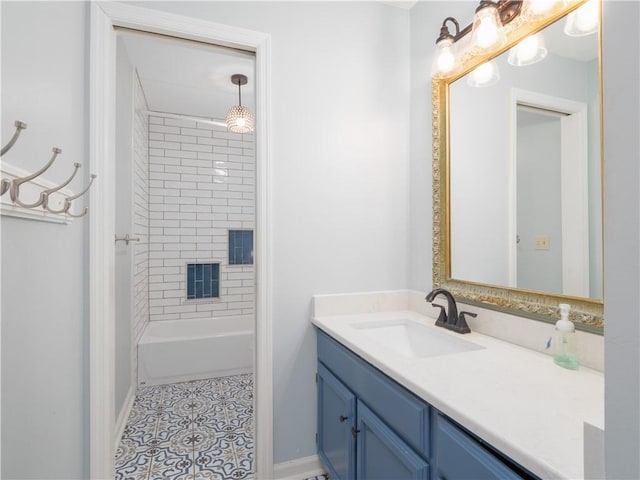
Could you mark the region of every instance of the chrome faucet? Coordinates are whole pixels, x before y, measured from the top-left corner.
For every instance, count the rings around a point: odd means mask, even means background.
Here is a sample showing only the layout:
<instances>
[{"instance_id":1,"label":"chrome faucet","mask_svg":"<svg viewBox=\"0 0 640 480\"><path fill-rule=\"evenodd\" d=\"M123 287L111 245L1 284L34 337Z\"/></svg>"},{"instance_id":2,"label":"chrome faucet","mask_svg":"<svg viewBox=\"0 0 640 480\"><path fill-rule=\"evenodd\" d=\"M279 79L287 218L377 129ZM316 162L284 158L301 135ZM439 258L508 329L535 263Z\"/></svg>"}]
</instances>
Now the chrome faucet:
<instances>
[{"instance_id":1,"label":"chrome faucet","mask_svg":"<svg viewBox=\"0 0 640 480\"><path fill-rule=\"evenodd\" d=\"M451 330L458 333L470 333L471 331L466 321L465 315L473 317L477 317L477 314L466 312L460 312L458 315L458 309L455 299L451 293L445 289L439 288L433 290L427 294L425 300L433 306L441 309L440 313L436 321L435 325ZM432 303L438 295L444 296L447 300L447 310L441 305Z\"/></svg>"}]
</instances>

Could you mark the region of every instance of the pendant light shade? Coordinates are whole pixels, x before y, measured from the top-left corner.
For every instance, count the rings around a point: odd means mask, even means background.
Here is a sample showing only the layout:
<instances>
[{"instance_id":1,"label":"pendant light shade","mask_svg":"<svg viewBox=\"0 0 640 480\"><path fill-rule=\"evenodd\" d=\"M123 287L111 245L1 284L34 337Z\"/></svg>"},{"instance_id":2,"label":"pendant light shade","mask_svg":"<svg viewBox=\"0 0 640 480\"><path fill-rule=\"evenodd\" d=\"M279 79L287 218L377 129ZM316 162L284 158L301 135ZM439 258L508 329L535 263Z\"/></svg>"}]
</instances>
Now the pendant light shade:
<instances>
[{"instance_id":1,"label":"pendant light shade","mask_svg":"<svg viewBox=\"0 0 640 480\"><path fill-rule=\"evenodd\" d=\"M569 36L585 36L597 32L599 21L599 5L597 0L590 0L583 5L569 14L565 25L564 32Z\"/></svg>"},{"instance_id":2,"label":"pendant light shade","mask_svg":"<svg viewBox=\"0 0 640 480\"><path fill-rule=\"evenodd\" d=\"M474 87L487 87L496 84L500 78L499 70L497 65L493 59L475 68L467 77L467 85Z\"/></svg>"},{"instance_id":3,"label":"pendant light shade","mask_svg":"<svg viewBox=\"0 0 640 480\"><path fill-rule=\"evenodd\" d=\"M540 32L536 34L526 37L515 46L509 50L508 61L509 64L515 66L524 66L534 64L544 59L547 54L547 50L544 45L544 38Z\"/></svg>"},{"instance_id":4,"label":"pendant light shade","mask_svg":"<svg viewBox=\"0 0 640 480\"><path fill-rule=\"evenodd\" d=\"M505 35L497 4L493 2L483 0L476 10L472 27L472 45L482 51L487 51L499 48L506 44L506 35Z\"/></svg>"},{"instance_id":5,"label":"pendant light shade","mask_svg":"<svg viewBox=\"0 0 640 480\"><path fill-rule=\"evenodd\" d=\"M566 0L526 0L524 8L526 17L530 19L536 19L544 17L559 8L566 6Z\"/></svg>"},{"instance_id":6,"label":"pendant light shade","mask_svg":"<svg viewBox=\"0 0 640 480\"><path fill-rule=\"evenodd\" d=\"M248 81L246 75L234 74L231 78L232 83L237 84L238 88L239 104L230 108L228 111L225 119L228 130L235 133L248 133L253 131L254 127L254 120L253 115L249 109L241 104L241 85L245 85Z\"/></svg>"}]
</instances>

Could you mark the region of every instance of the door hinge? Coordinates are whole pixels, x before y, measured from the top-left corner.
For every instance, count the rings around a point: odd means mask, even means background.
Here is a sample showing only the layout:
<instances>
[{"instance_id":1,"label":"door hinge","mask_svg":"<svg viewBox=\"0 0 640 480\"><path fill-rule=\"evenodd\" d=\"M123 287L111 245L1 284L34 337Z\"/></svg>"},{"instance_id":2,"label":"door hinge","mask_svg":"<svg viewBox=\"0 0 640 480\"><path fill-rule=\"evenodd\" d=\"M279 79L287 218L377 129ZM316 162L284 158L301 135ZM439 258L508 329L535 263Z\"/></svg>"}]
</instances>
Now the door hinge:
<instances>
[{"instance_id":1,"label":"door hinge","mask_svg":"<svg viewBox=\"0 0 640 480\"><path fill-rule=\"evenodd\" d=\"M316 371L315 376L315 381L317 385L318 382L318 374Z\"/></svg>"},{"instance_id":2,"label":"door hinge","mask_svg":"<svg viewBox=\"0 0 640 480\"><path fill-rule=\"evenodd\" d=\"M318 435L319 434L315 433L315 443L318 444Z\"/></svg>"}]
</instances>

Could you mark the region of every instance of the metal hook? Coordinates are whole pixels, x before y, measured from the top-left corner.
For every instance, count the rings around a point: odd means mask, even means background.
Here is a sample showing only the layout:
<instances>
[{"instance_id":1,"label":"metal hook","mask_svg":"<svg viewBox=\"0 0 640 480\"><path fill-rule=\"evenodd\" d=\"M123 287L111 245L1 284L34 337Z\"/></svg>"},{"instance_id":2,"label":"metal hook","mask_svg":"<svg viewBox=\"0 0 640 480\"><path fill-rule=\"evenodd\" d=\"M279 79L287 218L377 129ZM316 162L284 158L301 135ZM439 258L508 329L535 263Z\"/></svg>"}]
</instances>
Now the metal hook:
<instances>
[{"instance_id":1,"label":"metal hook","mask_svg":"<svg viewBox=\"0 0 640 480\"><path fill-rule=\"evenodd\" d=\"M13 180L10 185L10 192L11 200L15 203L25 208L32 208L36 206L40 205L41 202L30 205L22 203L19 199L19 187L24 183L34 179L39 176L43 173L52 165L56 158L56 157L63 151L55 146L52 150L53 153L50 160L39 170L28 176L22 178L18 178Z\"/></svg>"},{"instance_id":2,"label":"metal hook","mask_svg":"<svg viewBox=\"0 0 640 480\"><path fill-rule=\"evenodd\" d=\"M4 195L10 188L11 184L11 181L7 179L1 179L0 182L0 196Z\"/></svg>"},{"instance_id":3,"label":"metal hook","mask_svg":"<svg viewBox=\"0 0 640 480\"><path fill-rule=\"evenodd\" d=\"M20 135L21 131L27 128L27 124L23 122L16 120L15 123L16 130L12 137L9 141L0 151L0 157L10 150L16 142ZM11 184L11 180L7 179L0 179L0 196L4 195L10 188Z\"/></svg>"},{"instance_id":4,"label":"metal hook","mask_svg":"<svg viewBox=\"0 0 640 480\"><path fill-rule=\"evenodd\" d=\"M27 128L27 124L23 122L16 120L14 124L16 128L16 130L12 137L9 141L0 151L0 157L2 156L10 150L19 138L21 131Z\"/></svg>"},{"instance_id":5,"label":"metal hook","mask_svg":"<svg viewBox=\"0 0 640 480\"><path fill-rule=\"evenodd\" d=\"M74 171L66 181L58 186L43 191L40 195L39 204L42 205L42 208L47 210L51 213L58 214L64 212L64 208L59 211L55 211L49 208L49 196L53 193L58 191L68 185L73 179L81 166L81 163L74 163Z\"/></svg>"},{"instance_id":6,"label":"metal hook","mask_svg":"<svg viewBox=\"0 0 640 480\"><path fill-rule=\"evenodd\" d=\"M84 190L77 194L66 198L64 204L63 212L69 216L75 218L79 218L85 216L88 212L88 207L84 207L82 214L73 214L69 212L71 206L71 202L76 199L85 194L91 187L93 182L97 175L91 174L89 183Z\"/></svg>"}]
</instances>

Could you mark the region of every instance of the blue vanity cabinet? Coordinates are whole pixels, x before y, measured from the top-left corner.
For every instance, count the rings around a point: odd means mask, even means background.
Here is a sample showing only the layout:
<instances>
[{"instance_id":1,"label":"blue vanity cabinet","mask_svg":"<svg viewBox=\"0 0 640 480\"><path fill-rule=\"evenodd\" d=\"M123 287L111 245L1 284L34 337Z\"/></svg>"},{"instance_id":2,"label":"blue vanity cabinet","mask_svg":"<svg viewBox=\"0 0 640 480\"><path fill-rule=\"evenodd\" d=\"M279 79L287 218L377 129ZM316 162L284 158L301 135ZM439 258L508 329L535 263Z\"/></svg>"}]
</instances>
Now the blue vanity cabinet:
<instances>
[{"instance_id":1,"label":"blue vanity cabinet","mask_svg":"<svg viewBox=\"0 0 640 480\"><path fill-rule=\"evenodd\" d=\"M322 331L318 330L318 454L328 471L331 480L493 480L537 479L533 475L409 391Z\"/></svg>"},{"instance_id":2,"label":"blue vanity cabinet","mask_svg":"<svg viewBox=\"0 0 640 480\"><path fill-rule=\"evenodd\" d=\"M340 480L355 480L355 453L356 397L332 374L322 364L318 364L318 433L318 454L327 469L331 479Z\"/></svg>"}]
</instances>

